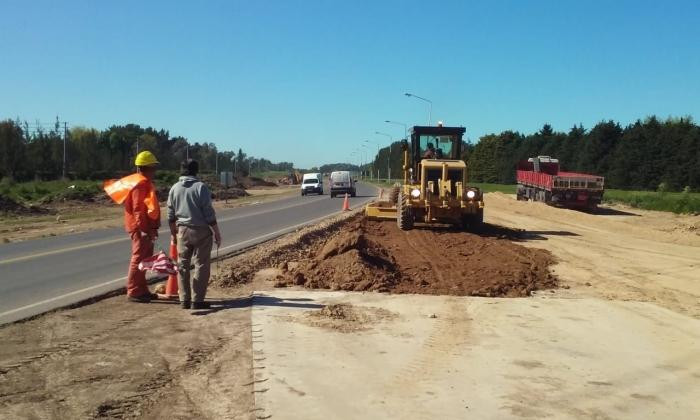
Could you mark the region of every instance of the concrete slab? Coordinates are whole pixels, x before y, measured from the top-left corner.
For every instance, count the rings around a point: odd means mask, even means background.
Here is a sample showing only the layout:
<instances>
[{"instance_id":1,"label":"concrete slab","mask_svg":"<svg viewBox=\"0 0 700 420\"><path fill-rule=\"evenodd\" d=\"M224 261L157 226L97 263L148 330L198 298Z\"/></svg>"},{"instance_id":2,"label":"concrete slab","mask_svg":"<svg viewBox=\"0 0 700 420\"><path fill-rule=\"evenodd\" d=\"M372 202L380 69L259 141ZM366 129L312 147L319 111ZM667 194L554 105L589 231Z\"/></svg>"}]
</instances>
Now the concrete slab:
<instances>
[{"instance_id":1,"label":"concrete slab","mask_svg":"<svg viewBox=\"0 0 700 420\"><path fill-rule=\"evenodd\" d=\"M256 292L252 314L256 409L257 418L350 419L575 418L700 418L700 321L649 304L588 299L557 299L551 298L499 299L278 290L273 292ZM310 322L310 312L333 303L349 303L368 315L369 321L348 332ZM374 308L383 308L393 315L371 316L378 312Z\"/></svg>"}]
</instances>

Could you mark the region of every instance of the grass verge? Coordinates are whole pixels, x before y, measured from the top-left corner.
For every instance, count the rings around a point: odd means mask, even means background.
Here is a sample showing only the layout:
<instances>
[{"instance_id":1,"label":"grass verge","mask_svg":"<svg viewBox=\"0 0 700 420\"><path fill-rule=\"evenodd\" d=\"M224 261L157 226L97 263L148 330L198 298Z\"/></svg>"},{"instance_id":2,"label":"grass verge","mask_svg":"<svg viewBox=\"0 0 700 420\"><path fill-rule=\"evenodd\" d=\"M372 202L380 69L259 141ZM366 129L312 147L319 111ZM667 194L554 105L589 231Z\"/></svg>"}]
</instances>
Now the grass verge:
<instances>
[{"instance_id":1,"label":"grass verge","mask_svg":"<svg viewBox=\"0 0 700 420\"><path fill-rule=\"evenodd\" d=\"M700 193L682 192L633 191L610 189L606 189L604 195L603 201L609 203L619 203L627 205L631 207L648 210L665 211L681 214L700 214Z\"/></svg>"},{"instance_id":2,"label":"grass verge","mask_svg":"<svg viewBox=\"0 0 700 420\"><path fill-rule=\"evenodd\" d=\"M80 199L86 197L92 197L101 190L101 182L95 181L65 180L57 180L55 181L36 181L11 184L3 184L0 188L0 193L17 201L27 203L34 203L59 199Z\"/></svg>"}]
</instances>

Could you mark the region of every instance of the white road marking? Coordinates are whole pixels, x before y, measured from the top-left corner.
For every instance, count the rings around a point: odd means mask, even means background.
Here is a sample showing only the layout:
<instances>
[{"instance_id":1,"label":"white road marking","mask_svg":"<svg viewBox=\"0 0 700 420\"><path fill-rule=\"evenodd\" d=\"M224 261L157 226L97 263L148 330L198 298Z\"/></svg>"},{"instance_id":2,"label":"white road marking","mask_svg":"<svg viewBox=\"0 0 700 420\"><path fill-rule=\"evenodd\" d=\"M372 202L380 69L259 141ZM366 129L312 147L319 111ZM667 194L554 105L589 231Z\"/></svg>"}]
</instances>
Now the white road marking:
<instances>
[{"instance_id":1,"label":"white road marking","mask_svg":"<svg viewBox=\"0 0 700 420\"><path fill-rule=\"evenodd\" d=\"M71 296L78 295L85 292L103 287L108 285L115 284L119 282L123 282L126 280L126 276L118 279L113 280L81 289L48 299L28 305L23 306L12 310L0 313L0 318L19 312L36 307L48 304L65 298Z\"/></svg>"}]
</instances>

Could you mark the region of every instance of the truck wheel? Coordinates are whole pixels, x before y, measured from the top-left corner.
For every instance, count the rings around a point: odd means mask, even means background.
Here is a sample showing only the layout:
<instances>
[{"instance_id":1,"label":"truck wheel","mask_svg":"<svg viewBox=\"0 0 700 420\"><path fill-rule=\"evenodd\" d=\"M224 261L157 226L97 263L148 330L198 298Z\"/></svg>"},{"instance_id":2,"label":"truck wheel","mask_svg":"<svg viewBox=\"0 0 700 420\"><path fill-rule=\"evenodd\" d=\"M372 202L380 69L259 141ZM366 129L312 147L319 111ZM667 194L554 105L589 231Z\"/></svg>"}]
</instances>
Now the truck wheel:
<instances>
[{"instance_id":1,"label":"truck wheel","mask_svg":"<svg viewBox=\"0 0 700 420\"><path fill-rule=\"evenodd\" d=\"M352 191L350 196L352 197L356 197L356 191L354 190Z\"/></svg>"},{"instance_id":2,"label":"truck wheel","mask_svg":"<svg viewBox=\"0 0 700 420\"><path fill-rule=\"evenodd\" d=\"M305 194L303 190L301 193L301 196L304 196Z\"/></svg>"},{"instance_id":3,"label":"truck wheel","mask_svg":"<svg viewBox=\"0 0 700 420\"><path fill-rule=\"evenodd\" d=\"M330 197L331 199L335 197L335 194L334 193L330 193Z\"/></svg>"},{"instance_id":4,"label":"truck wheel","mask_svg":"<svg viewBox=\"0 0 700 420\"><path fill-rule=\"evenodd\" d=\"M406 231L412 229L414 224L414 215L412 209L408 203L408 198L403 196L403 194L399 192L397 203L397 224L400 229Z\"/></svg>"}]
</instances>

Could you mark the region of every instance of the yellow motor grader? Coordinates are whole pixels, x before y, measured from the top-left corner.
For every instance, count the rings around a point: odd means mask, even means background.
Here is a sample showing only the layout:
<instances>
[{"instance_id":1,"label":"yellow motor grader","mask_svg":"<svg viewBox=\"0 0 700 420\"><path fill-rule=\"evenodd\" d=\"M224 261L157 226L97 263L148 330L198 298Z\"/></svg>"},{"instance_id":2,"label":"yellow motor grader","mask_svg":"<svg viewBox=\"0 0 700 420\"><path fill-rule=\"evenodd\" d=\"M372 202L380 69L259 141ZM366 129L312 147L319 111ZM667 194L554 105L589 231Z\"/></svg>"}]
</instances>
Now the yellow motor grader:
<instances>
[{"instance_id":1,"label":"yellow motor grader","mask_svg":"<svg viewBox=\"0 0 700 420\"><path fill-rule=\"evenodd\" d=\"M366 206L365 213L369 218L380 219L396 219L400 230L411 230L415 222L430 223L444 223L458 225L471 230L476 230L482 225L484 204L482 191L478 188L468 186L467 181L466 164L461 158L462 138L465 131L465 127L446 127L439 126L415 126L411 129L410 144L404 139L402 146L404 159L403 168L403 185L397 185L391 193L388 201L377 201Z\"/></svg>"}]
</instances>

